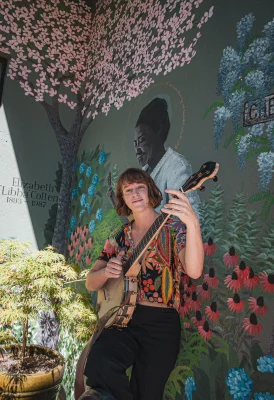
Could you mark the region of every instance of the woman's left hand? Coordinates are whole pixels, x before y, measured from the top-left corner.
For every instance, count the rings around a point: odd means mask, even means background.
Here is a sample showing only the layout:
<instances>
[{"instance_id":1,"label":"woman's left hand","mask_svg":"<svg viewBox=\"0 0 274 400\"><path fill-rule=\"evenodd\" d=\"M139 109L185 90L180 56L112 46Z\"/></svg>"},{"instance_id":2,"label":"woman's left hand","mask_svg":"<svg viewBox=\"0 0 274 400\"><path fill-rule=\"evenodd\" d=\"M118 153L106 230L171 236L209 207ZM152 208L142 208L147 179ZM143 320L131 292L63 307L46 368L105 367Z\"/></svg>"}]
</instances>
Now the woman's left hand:
<instances>
[{"instance_id":1,"label":"woman's left hand","mask_svg":"<svg viewBox=\"0 0 274 400\"><path fill-rule=\"evenodd\" d=\"M185 194L178 190L174 190L168 189L164 191L169 194L177 196L177 198L171 198L167 204L162 208L162 212L176 216L183 222L187 225L195 222L197 223L198 222L198 218L189 201Z\"/></svg>"}]
</instances>

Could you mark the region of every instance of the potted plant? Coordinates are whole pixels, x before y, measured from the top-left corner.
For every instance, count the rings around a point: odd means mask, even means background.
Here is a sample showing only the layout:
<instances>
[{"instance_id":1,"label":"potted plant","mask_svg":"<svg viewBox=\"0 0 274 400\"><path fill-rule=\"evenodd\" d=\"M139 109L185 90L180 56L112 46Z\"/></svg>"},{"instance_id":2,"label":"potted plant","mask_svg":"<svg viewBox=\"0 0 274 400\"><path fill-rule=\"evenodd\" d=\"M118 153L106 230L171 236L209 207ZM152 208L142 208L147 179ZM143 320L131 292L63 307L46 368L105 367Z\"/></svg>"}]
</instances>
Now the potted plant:
<instances>
[{"instance_id":1,"label":"potted plant","mask_svg":"<svg viewBox=\"0 0 274 400\"><path fill-rule=\"evenodd\" d=\"M96 317L87 295L77 293L75 287L70 282L77 280L80 275L79 267L67 264L63 255L59 254L51 247L38 251L31 251L29 244L20 242L16 240L0 240L0 325L6 337L10 340L13 325L19 323L22 328L22 342L0 346L0 399L18 398L46 400L55 400L58 394L64 371L65 360L59 352L42 346L28 344L28 333L30 321L39 317L39 313L43 310L53 310L61 326L71 330L78 339L84 340L91 335Z\"/></svg>"}]
</instances>

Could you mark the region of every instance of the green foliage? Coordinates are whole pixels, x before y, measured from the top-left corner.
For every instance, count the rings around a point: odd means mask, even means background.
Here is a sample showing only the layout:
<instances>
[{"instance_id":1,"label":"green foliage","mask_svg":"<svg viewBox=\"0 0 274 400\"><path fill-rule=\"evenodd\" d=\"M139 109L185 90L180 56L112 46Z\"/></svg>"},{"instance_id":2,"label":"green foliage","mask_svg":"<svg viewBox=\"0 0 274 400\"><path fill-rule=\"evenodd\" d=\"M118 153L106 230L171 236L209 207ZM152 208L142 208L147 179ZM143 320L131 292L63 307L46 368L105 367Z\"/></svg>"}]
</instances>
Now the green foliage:
<instances>
[{"instance_id":1,"label":"green foliage","mask_svg":"<svg viewBox=\"0 0 274 400\"><path fill-rule=\"evenodd\" d=\"M218 108L223 106L224 105L224 101L220 100L215 100L206 110L202 118L204 120L208 114L214 110L216 110Z\"/></svg>"},{"instance_id":2,"label":"green foliage","mask_svg":"<svg viewBox=\"0 0 274 400\"><path fill-rule=\"evenodd\" d=\"M76 370L76 365L79 359L81 353L86 342L77 339L74 334L74 331L65 329L60 330L59 342L58 346L60 352L64 357L66 361L66 366L62 383L64 387L66 395L66 400L74 400L74 385Z\"/></svg>"},{"instance_id":3,"label":"green foliage","mask_svg":"<svg viewBox=\"0 0 274 400\"><path fill-rule=\"evenodd\" d=\"M45 243L44 246L51 245L54 232L57 214L58 204L56 203L51 206L51 207L49 211L49 217L45 225L44 230ZM62 178L62 165L59 161L58 163L58 168L55 174L56 176L55 181L54 179L55 184L55 188L58 194L60 191L61 184Z\"/></svg>"},{"instance_id":4,"label":"green foliage","mask_svg":"<svg viewBox=\"0 0 274 400\"><path fill-rule=\"evenodd\" d=\"M200 335L196 332L192 330L188 330L184 328L184 322L185 321L181 320L181 324L182 328L181 333L181 344L179 353L177 358L176 365L170 376L165 388L164 397L166 400L170 398L174 399L177 393L180 394L182 386L185 382L188 377L193 377L193 368L199 365L201 358L202 354L208 354L208 345Z\"/></svg>"},{"instance_id":5,"label":"green foliage","mask_svg":"<svg viewBox=\"0 0 274 400\"><path fill-rule=\"evenodd\" d=\"M90 337L96 318L95 314L90 304L89 299L84 295L77 294L69 282L77 279L80 271L74 266L66 264L64 256L55 252L53 248L49 247L43 250L37 251L31 251L29 245L15 240L0 240L0 254L3 261L0 265L0 297L1 305L0 322L1 326L12 326L15 324L20 324L22 328L22 336L23 354L28 339L29 321L37 319L41 310L53 310L60 322L61 326L73 330L75 337L81 340L86 340Z\"/></svg>"}]
</instances>

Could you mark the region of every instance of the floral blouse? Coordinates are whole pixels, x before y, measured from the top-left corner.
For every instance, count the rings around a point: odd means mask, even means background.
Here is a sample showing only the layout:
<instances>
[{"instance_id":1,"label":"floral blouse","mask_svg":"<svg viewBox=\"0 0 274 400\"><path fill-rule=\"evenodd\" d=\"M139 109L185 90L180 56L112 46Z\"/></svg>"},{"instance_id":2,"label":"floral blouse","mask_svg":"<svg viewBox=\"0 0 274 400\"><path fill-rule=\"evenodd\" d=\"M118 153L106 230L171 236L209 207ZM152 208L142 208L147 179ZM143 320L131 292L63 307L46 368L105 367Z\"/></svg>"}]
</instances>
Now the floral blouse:
<instances>
[{"instance_id":1,"label":"floral blouse","mask_svg":"<svg viewBox=\"0 0 274 400\"><path fill-rule=\"evenodd\" d=\"M147 300L151 302L156 302L165 304L169 307L174 307L179 313L180 303L180 278L184 270L179 258L179 252L185 247L186 239L186 226L177 217L170 217L150 244L142 259L140 272L138 276L139 285L138 286L138 296L137 301ZM131 235L132 221L113 232L107 240L101 253L98 259L108 261L112 257L116 257L121 250L124 250L128 259L134 248L134 244Z\"/></svg>"}]
</instances>

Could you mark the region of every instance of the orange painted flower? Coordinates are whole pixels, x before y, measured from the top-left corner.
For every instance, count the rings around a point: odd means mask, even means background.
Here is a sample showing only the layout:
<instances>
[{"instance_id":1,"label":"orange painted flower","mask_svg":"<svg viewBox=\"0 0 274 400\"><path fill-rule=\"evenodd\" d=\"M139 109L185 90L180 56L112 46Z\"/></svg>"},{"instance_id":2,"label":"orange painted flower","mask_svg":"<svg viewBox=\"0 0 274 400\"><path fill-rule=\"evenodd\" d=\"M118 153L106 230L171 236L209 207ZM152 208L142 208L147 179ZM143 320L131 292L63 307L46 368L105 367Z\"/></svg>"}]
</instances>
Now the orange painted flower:
<instances>
[{"instance_id":1,"label":"orange painted flower","mask_svg":"<svg viewBox=\"0 0 274 400\"><path fill-rule=\"evenodd\" d=\"M86 264L89 265L91 264L92 259L89 253L88 255L87 253L86 258Z\"/></svg>"},{"instance_id":2,"label":"orange painted flower","mask_svg":"<svg viewBox=\"0 0 274 400\"><path fill-rule=\"evenodd\" d=\"M204 301L206 301L210 299L211 293L209 290L208 284L205 281L202 285L198 285L197 288L197 293L199 296Z\"/></svg>"},{"instance_id":3,"label":"orange painted flower","mask_svg":"<svg viewBox=\"0 0 274 400\"><path fill-rule=\"evenodd\" d=\"M244 307L244 303L243 300L241 300L239 295L236 292L233 297L234 298L228 298L227 303L228 303L228 307L231 311L235 312L239 312L243 311Z\"/></svg>"},{"instance_id":4,"label":"orange painted flower","mask_svg":"<svg viewBox=\"0 0 274 400\"><path fill-rule=\"evenodd\" d=\"M180 309L179 311L182 318L187 315L189 314L190 309L190 305L188 300L186 300L182 295L181 297L180 305Z\"/></svg>"},{"instance_id":5,"label":"orange painted flower","mask_svg":"<svg viewBox=\"0 0 274 400\"><path fill-rule=\"evenodd\" d=\"M205 321L205 320L204 316L203 318L201 313L198 309L198 311L196 311L195 317L192 317L191 320L198 329L199 326L203 326Z\"/></svg>"},{"instance_id":6,"label":"orange painted flower","mask_svg":"<svg viewBox=\"0 0 274 400\"><path fill-rule=\"evenodd\" d=\"M217 288L219 283L219 281L217 277L215 276L215 272L214 268L210 268L208 274L205 274L204 278L204 282L211 288Z\"/></svg>"},{"instance_id":7,"label":"orange painted flower","mask_svg":"<svg viewBox=\"0 0 274 400\"><path fill-rule=\"evenodd\" d=\"M235 271L238 275L239 279L243 281L248 279L249 278L250 268L247 266L246 265L244 261L241 261L237 267L236 265Z\"/></svg>"},{"instance_id":8,"label":"orange painted flower","mask_svg":"<svg viewBox=\"0 0 274 400\"><path fill-rule=\"evenodd\" d=\"M199 334L205 339L203 340L210 340L211 336L212 336L212 332L209 327L209 325L207 321L205 321L203 325L204 326L199 326L198 329Z\"/></svg>"},{"instance_id":9,"label":"orange painted flower","mask_svg":"<svg viewBox=\"0 0 274 400\"><path fill-rule=\"evenodd\" d=\"M262 330L262 325L259 323L255 313L252 313L249 318L244 318L243 323L243 327L245 331L252 335L260 335L260 334Z\"/></svg>"},{"instance_id":10,"label":"orange painted flower","mask_svg":"<svg viewBox=\"0 0 274 400\"><path fill-rule=\"evenodd\" d=\"M267 274L265 271L260 273L260 282L262 286L264 291L268 293L274 293L274 274Z\"/></svg>"},{"instance_id":11,"label":"orange painted flower","mask_svg":"<svg viewBox=\"0 0 274 400\"><path fill-rule=\"evenodd\" d=\"M240 290L242 287L242 282L239 278L237 273L234 270L232 274L233 275L229 275L225 278L224 282L230 290L232 290L236 292Z\"/></svg>"},{"instance_id":12,"label":"orange painted flower","mask_svg":"<svg viewBox=\"0 0 274 400\"><path fill-rule=\"evenodd\" d=\"M267 307L264 304L264 300L263 296L259 296L257 299L253 297L251 297L248 299L249 307L250 310L255 313L255 314L264 316L265 315L267 311Z\"/></svg>"},{"instance_id":13,"label":"orange painted flower","mask_svg":"<svg viewBox=\"0 0 274 400\"><path fill-rule=\"evenodd\" d=\"M194 311L198 311L199 310L201 306L201 302L198 298L196 292L194 292L191 294L191 298L188 300L190 305L190 310Z\"/></svg>"},{"instance_id":14,"label":"orange painted flower","mask_svg":"<svg viewBox=\"0 0 274 400\"><path fill-rule=\"evenodd\" d=\"M229 267L231 268L237 265L238 265L239 261L239 256L236 254L235 249L233 246L229 248L229 252L224 254L223 259L224 264Z\"/></svg>"},{"instance_id":15,"label":"orange painted flower","mask_svg":"<svg viewBox=\"0 0 274 400\"><path fill-rule=\"evenodd\" d=\"M254 272L252 268L250 268L249 274L247 279L243 281L244 286L250 289L252 289L258 286L259 286L260 280L259 276L254 274Z\"/></svg>"},{"instance_id":16,"label":"orange painted flower","mask_svg":"<svg viewBox=\"0 0 274 400\"><path fill-rule=\"evenodd\" d=\"M215 321L219 320L220 316L220 312L217 309L217 303L215 302L211 302L213 303L209 306L207 306L205 312L210 320Z\"/></svg>"},{"instance_id":17,"label":"orange painted flower","mask_svg":"<svg viewBox=\"0 0 274 400\"><path fill-rule=\"evenodd\" d=\"M203 244L204 250L206 256L211 256L215 254L217 249L216 244L213 243L213 239L210 237L207 242L206 242Z\"/></svg>"},{"instance_id":18,"label":"orange painted flower","mask_svg":"<svg viewBox=\"0 0 274 400\"><path fill-rule=\"evenodd\" d=\"M185 288L185 291L189 293L193 293L196 289L196 287L193 283L191 279L190 278L187 284L186 284L184 288Z\"/></svg>"}]
</instances>

